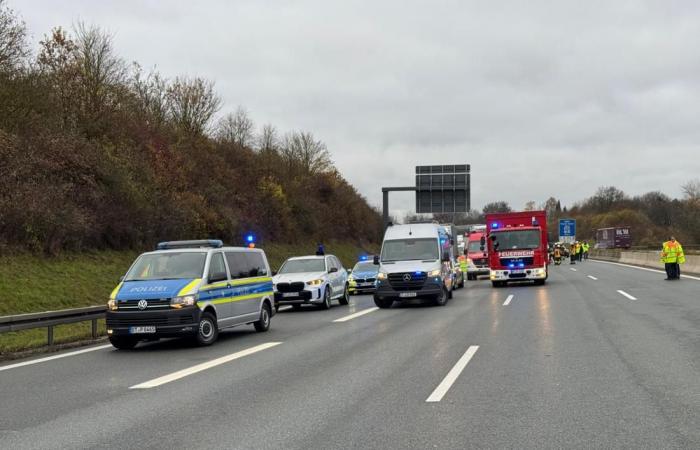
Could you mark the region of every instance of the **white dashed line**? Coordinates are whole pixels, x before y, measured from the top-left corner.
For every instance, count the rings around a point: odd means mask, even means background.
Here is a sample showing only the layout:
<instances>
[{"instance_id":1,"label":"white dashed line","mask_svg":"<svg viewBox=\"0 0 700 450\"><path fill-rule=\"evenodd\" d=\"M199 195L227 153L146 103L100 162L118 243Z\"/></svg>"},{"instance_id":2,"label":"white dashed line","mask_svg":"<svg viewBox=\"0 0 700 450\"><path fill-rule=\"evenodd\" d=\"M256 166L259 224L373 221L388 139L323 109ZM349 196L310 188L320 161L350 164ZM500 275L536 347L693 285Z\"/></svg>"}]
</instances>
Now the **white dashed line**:
<instances>
[{"instance_id":1,"label":"white dashed line","mask_svg":"<svg viewBox=\"0 0 700 450\"><path fill-rule=\"evenodd\" d=\"M575 268L570 268L570 270L575 272L578 270Z\"/></svg>"},{"instance_id":2,"label":"white dashed line","mask_svg":"<svg viewBox=\"0 0 700 450\"><path fill-rule=\"evenodd\" d=\"M372 307L347 316L342 317L332 321L335 322L345 322L356 318L364 315L378 310L380 308L376 307Z\"/></svg>"},{"instance_id":3,"label":"white dashed line","mask_svg":"<svg viewBox=\"0 0 700 450\"><path fill-rule=\"evenodd\" d=\"M622 295L631 300L636 300L638 299L622 290L617 290L618 293Z\"/></svg>"},{"instance_id":4,"label":"white dashed line","mask_svg":"<svg viewBox=\"0 0 700 450\"><path fill-rule=\"evenodd\" d=\"M514 297L514 295L509 295L506 299L503 304L503 306L508 306Z\"/></svg>"},{"instance_id":5,"label":"white dashed line","mask_svg":"<svg viewBox=\"0 0 700 450\"><path fill-rule=\"evenodd\" d=\"M112 347L111 343L106 345L103 345L66 353L56 355L23 362L8 365L0 367L0 371L10 370L11 369L26 366L45 362L49 361L63 358L82 354L99 350Z\"/></svg>"},{"instance_id":6,"label":"white dashed line","mask_svg":"<svg viewBox=\"0 0 700 450\"><path fill-rule=\"evenodd\" d=\"M470 346L464 354L458 361L443 380L430 395L426 400L426 402L440 402L444 396L457 379L479 348L479 346Z\"/></svg>"},{"instance_id":7,"label":"white dashed line","mask_svg":"<svg viewBox=\"0 0 700 450\"><path fill-rule=\"evenodd\" d=\"M590 275L586 276L592 280L597 280L599 279L594 276Z\"/></svg>"},{"instance_id":8,"label":"white dashed line","mask_svg":"<svg viewBox=\"0 0 700 450\"><path fill-rule=\"evenodd\" d=\"M232 361L276 346L281 344L281 342L269 342L244 350L228 355L178 371L172 373L149 381L132 386L128 389L147 389L157 387L185 377Z\"/></svg>"}]
</instances>

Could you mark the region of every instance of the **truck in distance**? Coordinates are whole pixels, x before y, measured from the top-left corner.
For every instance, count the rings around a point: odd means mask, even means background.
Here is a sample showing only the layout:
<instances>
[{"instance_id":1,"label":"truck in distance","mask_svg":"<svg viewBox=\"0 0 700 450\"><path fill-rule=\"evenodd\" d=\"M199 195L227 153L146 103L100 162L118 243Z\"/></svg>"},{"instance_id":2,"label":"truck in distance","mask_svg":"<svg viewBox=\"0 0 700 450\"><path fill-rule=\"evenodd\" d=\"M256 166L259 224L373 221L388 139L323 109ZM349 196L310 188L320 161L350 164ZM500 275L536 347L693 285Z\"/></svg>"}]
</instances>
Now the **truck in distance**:
<instances>
[{"instance_id":1,"label":"truck in distance","mask_svg":"<svg viewBox=\"0 0 700 450\"><path fill-rule=\"evenodd\" d=\"M603 249L622 248L631 248L631 236L629 227L610 227L608 228L596 229L596 244L595 248Z\"/></svg>"}]
</instances>

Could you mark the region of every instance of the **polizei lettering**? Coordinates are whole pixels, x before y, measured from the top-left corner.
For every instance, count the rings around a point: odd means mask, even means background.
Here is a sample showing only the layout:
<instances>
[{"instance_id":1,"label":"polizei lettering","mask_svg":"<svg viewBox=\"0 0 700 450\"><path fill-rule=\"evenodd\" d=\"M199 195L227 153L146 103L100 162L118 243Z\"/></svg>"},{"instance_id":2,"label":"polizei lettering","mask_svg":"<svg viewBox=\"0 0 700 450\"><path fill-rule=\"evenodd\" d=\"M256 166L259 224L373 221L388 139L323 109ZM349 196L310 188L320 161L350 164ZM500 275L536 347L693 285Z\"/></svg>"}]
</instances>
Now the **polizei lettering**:
<instances>
[{"instance_id":1,"label":"polizei lettering","mask_svg":"<svg viewBox=\"0 0 700 450\"><path fill-rule=\"evenodd\" d=\"M156 292L163 292L167 290L168 289L164 286L154 286L150 287L134 287L129 290L129 292L135 293Z\"/></svg>"},{"instance_id":2,"label":"polizei lettering","mask_svg":"<svg viewBox=\"0 0 700 450\"><path fill-rule=\"evenodd\" d=\"M530 257L534 256L534 250L515 250L513 251L502 251L498 253L500 258L504 258L525 257Z\"/></svg>"}]
</instances>

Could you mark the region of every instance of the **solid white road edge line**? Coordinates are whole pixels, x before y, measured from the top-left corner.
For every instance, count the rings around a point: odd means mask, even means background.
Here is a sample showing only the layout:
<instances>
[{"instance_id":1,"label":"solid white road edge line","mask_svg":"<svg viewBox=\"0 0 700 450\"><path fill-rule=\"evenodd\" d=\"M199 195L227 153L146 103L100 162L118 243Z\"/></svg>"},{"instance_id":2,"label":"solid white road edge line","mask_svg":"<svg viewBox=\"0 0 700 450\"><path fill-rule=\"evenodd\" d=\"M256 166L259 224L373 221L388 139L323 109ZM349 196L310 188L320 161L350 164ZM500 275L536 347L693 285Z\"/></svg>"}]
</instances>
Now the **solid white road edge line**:
<instances>
[{"instance_id":1,"label":"solid white road edge line","mask_svg":"<svg viewBox=\"0 0 700 450\"><path fill-rule=\"evenodd\" d=\"M631 300L636 300L638 299L622 290L617 290L618 293L622 295Z\"/></svg>"},{"instance_id":2,"label":"solid white road edge line","mask_svg":"<svg viewBox=\"0 0 700 450\"><path fill-rule=\"evenodd\" d=\"M441 400L457 379L479 348L479 346L470 346L464 354L458 361L439 385L435 389L426 400L426 402L440 402Z\"/></svg>"},{"instance_id":3,"label":"solid white road edge line","mask_svg":"<svg viewBox=\"0 0 700 450\"><path fill-rule=\"evenodd\" d=\"M570 270L575 272L578 270L575 268L570 268Z\"/></svg>"},{"instance_id":4,"label":"solid white road edge line","mask_svg":"<svg viewBox=\"0 0 700 450\"><path fill-rule=\"evenodd\" d=\"M662 270L648 268L646 267L637 266L629 264L619 263L607 261L597 260L589 260L596 263L610 264L614 265L636 269L646 271L658 273L665 274L666 272ZM700 281L700 277L693 276L689 275L684 275L682 273L680 277Z\"/></svg>"},{"instance_id":5,"label":"solid white road edge line","mask_svg":"<svg viewBox=\"0 0 700 450\"><path fill-rule=\"evenodd\" d=\"M282 342L269 342L263 344L209 361L204 363L198 364L189 368L183 369L161 377L142 383L130 387L129 389L145 389L157 387L170 382L178 380L185 377L226 363L276 346L282 344Z\"/></svg>"},{"instance_id":6,"label":"solid white road edge line","mask_svg":"<svg viewBox=\"0 0 700 450\"><path fill-rule=\"evenodd\" d=\"M36 364L54 360L86 353L112 347L112 345L110 344L92 347L80 350L56 355L23 362L8 365L0 367L0 371L3 371L15 368Z\"/></svg>"},{"instance_id":7,"label":"solid white road edge line","mask_svg":"<svg viewBox=\"0 0 700 450\"><path fill-rule=\"evenodd\" d=\"M514 295L509 295L506 299L503 304L503 306L508 306L514 297Z\"/></svg>"},{"instance_id":8,"label":"solid white road edge line","mask_svg":"<svg viewBox=\"0 0 700 450\"><path fill-rule=\"evenodd\" d=\"M334 322L345 322L364 315L378 310L380 308L376 307L372 307L344 317L339 318L335 320L332 321Z\"/></svg>"},{"instance_id":9,"label":"solid white road edge line","mask_svg":"<svg viewBox=\"0 0 700 450\"><path fill-rule=\"evenodd\" d=\"M586 276L592 280L597 280L599 279L594 276L590 275Z\"/></svg>"}]
</instances>

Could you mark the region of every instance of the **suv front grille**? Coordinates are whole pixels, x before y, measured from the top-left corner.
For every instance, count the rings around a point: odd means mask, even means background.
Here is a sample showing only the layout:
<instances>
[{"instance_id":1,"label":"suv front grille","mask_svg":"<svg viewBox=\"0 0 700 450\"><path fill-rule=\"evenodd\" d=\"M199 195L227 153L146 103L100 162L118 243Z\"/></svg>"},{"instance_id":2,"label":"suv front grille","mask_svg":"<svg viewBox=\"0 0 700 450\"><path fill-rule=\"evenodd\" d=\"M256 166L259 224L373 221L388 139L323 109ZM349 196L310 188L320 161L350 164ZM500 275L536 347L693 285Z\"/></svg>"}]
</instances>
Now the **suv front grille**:
<instances>
[{"instance_id":1,"label":"suv front grille","mask_svg":"<svg viewBox=\"0 0 700 450\"><path fill-rule=\"evenodd\" d=\"M420 290L424 285L426 278L426 272L405 272L403 273L392 273L388 275L388 280L392 288L398 291L403 290Z\"/></svg>"},{"instance_id":2,"label":"suv front grille","mask_svg":"<svg viewBox=\"0 0 700 450\"><path fill-rule=\"evenodd\" d=\"M304 290L304 282L293 282L291 283L278 283L276 286L278 292L286 293L287 292L300 292Z\"/></svg>"}]
</instances>

